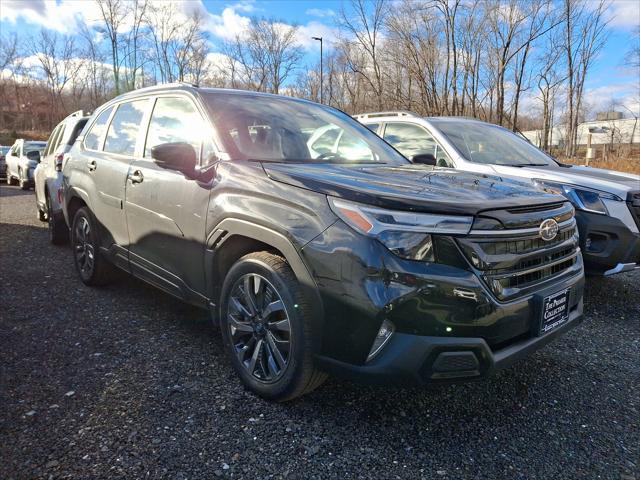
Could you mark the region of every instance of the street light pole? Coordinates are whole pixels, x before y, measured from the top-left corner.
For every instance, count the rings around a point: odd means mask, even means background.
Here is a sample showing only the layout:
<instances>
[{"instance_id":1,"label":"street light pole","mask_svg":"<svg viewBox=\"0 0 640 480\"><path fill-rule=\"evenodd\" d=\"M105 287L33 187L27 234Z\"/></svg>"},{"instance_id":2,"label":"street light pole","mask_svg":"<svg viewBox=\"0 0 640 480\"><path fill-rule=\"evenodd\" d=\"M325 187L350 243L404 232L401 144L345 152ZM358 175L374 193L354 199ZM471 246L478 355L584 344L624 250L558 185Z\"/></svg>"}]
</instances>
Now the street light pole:
<instances>
[{"instance_id":1,"label":"street light pole","mask_svg":"<svg viewBox=\"0 0 640 480\"><path fill-rule=\"evenodd\" d=\"M320 42L320 103L323 104L323 37L312 37L312 39Z\"/></svg>"}]
</instances>

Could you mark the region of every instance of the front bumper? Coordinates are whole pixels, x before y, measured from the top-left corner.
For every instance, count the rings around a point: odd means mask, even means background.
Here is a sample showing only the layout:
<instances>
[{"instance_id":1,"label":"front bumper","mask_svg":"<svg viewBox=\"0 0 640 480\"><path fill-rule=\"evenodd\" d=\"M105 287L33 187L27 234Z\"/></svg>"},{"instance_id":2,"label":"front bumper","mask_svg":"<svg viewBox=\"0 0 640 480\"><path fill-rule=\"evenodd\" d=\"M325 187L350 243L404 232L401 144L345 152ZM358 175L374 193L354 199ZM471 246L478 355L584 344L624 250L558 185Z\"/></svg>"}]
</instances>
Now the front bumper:
<instances>
[{"instance_id":1,"label":"front bumper","mask_svg":"<svg viewBox=\"0 0 640 480\"><path fill-rule=\"evenodd\" d=\"M447 253L440 249L439 255L447 254L447 264L416 262L399 259L376 241L354 234L338 222L302 248L303 257L313 273L323 301L324 315L322 346L316 357L319 367L331 372L371 381L392 382L398 380L413 383L481 378L538 348L579 322L582 317L584 280L582 258L578 256L575 264L563 273L529 288L520 297L499 302L480 278L472 272L453 241ZM545 298L565 290L570 290L568 321L547 335L538 336ZM373 359L366 361L378 331L385 320L393 324L395 331L389 340Z\"/></svg>"},{"instance_id":2,"label":"front bumper","mask_svg":"<svg viewBox=\"0 0 640 480\"><path fill-rule=\"evenodd\" d=\"M318 366L329 373L362 382L377 384L419 384L468 381L484 378L509 366L539 349L577 325L583 320L583 304L581 299L578 305L572 310L566 323L545 335L537 337L524 338L503 348L494 350L481 338L469 338L421 336L400 333L394 334L384 348L381 354L365 365L355 365L324 357L317 357Z\"/></svg>"},{"instance_id":3,"label":"front bumper","mask_svg":"<svg viewBox=\"0 0 640 480\"><path fill-rule=\"evenodd\" d=\"M631 270L640 265L640 235L631 231L628 226L616 218L599 214L581 211L576 211L576 216L580 237L580 245L583 255L586 273L592 275L610 275Z\"/></svg>"}]
</instances>

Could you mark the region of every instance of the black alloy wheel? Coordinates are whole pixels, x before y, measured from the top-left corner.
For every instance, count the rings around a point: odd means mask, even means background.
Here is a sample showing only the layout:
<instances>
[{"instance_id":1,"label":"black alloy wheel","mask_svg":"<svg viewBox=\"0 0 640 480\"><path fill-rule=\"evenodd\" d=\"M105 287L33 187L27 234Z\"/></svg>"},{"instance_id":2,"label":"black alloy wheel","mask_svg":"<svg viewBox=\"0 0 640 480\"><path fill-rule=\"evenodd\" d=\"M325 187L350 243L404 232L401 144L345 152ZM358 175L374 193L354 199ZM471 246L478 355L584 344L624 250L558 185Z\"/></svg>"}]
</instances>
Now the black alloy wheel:
<instances>
[{"instance_id":1,"label":"black alloy wheel","mask_svg":"<svg viewBox=\"0 0 640 480\"><path fill-rule=\"evenodd\" d=\"M251 376L261 382L269 383L277 381L288 367L292 340L290 319L281 297L274 286L265 278L255 272L244 275L237 280L232 290L228 305L228 326L234 350L240 362Z\"/></svg>"}]
</instances>

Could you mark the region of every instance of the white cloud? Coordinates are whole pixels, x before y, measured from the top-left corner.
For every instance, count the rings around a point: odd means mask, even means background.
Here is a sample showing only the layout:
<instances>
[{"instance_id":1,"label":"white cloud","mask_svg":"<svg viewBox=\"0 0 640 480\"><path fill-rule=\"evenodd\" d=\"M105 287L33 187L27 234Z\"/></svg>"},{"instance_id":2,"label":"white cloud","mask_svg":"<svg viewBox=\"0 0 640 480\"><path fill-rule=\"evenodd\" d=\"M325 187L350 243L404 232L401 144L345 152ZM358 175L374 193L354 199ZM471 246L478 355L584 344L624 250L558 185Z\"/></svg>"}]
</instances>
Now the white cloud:
<instances>
[{"instance_id":1,"label":"white cloud","mask_svg":"<svg viewBox=\"0 0 640 480\"><path fill-rule=\"evenodd\" d=\"M610 25L613 27L617 27L625 29L631 29L640 25L640 3L636 0L612 0L609 10L611 17Z\"/></svg>"},{"instance_id":2,"label":"white cloud","mask_svg":"<svg viewBox=\"0 0 640 480\"><path fill-rule=\"evenodd\" d=\"M297 42L306 49L320 50L319 42L312 39L312 37L322 37L325 51L329 48L331 43L336 41L338 37L338 30L320 22L312 21L304 25L299 26L297 36Z\"/></svg>"},{"instance_id":3,"label":"white cloud","mask_svg":"<svg viewBox=\"0 0 640 480\"><path fill-rule=\"evenodd\" d=\"M212 14L208 14L207 28L216 36L226 40L230 40L243 33L247 28L250 22L250 18L239 14L235 11L238 6L231 6L225 8L220 15Z\"/></svg>"},{"instance_id":4,"label":"white cloud","mask_svg":"<svg viewBox=\"0 0 640 480\"><path fill-rule=\"evenodd\" d=\"M638 86L634 83L618 83L585 90L585 102L591 112L601 112L611 110L611 109L621 111L626 115L630 114L629 110L633 111L635 115L640 115L640 100L638 96Z\"/></svg>"},{"instance_id":5,"label":"white cloud","mask_svg":"<svg viewBox=\"0 0 640 480\"><path fill-rule=\"evenodd\" d=\"M79 23L95 24L100 17L99 9L96 3L82 0L67 0L59 3L55 0L2 0L2 8L0 8L0 20L14 23L19 19L63 33L73 33Z\"/></svg>"},{"instance_id":6,"label":"white cloud","mask_svg":"<svg viewBox=\"0 0 640 480\"><path fill-rule=\"evenodd\" d=\"M310 16L321 17L319 18L333 17L337 14L336 13L335 11L331 9L324 9L313 8L306 10L306 14Z\"/></svg>"}]
</instances>

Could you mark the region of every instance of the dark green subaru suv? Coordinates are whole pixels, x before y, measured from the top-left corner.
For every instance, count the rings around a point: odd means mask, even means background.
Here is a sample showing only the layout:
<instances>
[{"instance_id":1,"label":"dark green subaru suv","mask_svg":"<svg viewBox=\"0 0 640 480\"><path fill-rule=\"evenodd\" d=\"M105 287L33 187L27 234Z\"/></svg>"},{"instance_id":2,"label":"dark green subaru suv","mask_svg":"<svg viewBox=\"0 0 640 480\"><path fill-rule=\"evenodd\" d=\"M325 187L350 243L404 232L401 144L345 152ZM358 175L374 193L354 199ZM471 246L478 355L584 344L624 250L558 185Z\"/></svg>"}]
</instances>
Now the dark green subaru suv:
<instances>
[{"instance_id":1,"label":"dark green subaru suv","mask_svg":"<svg viewBox=\"0 0 640 480\"><path fill-rule=\"evenodd\" d=\"M210 310L221 331L232 365L245 385L261 396L278 401L292 399L320 385L328 372L371 381L420 383L479 379L544 345L582 320L583 270L573 208L566 198L498 178L412 164L368 129L338 110L299 99L240 91L209 89L179 84L147 88L122 95L97 109L64 162L64 213L71 230L74 261L81 280L92 287L109 281L116 266L183 300Z\"/></svg>"}]
</instances>

